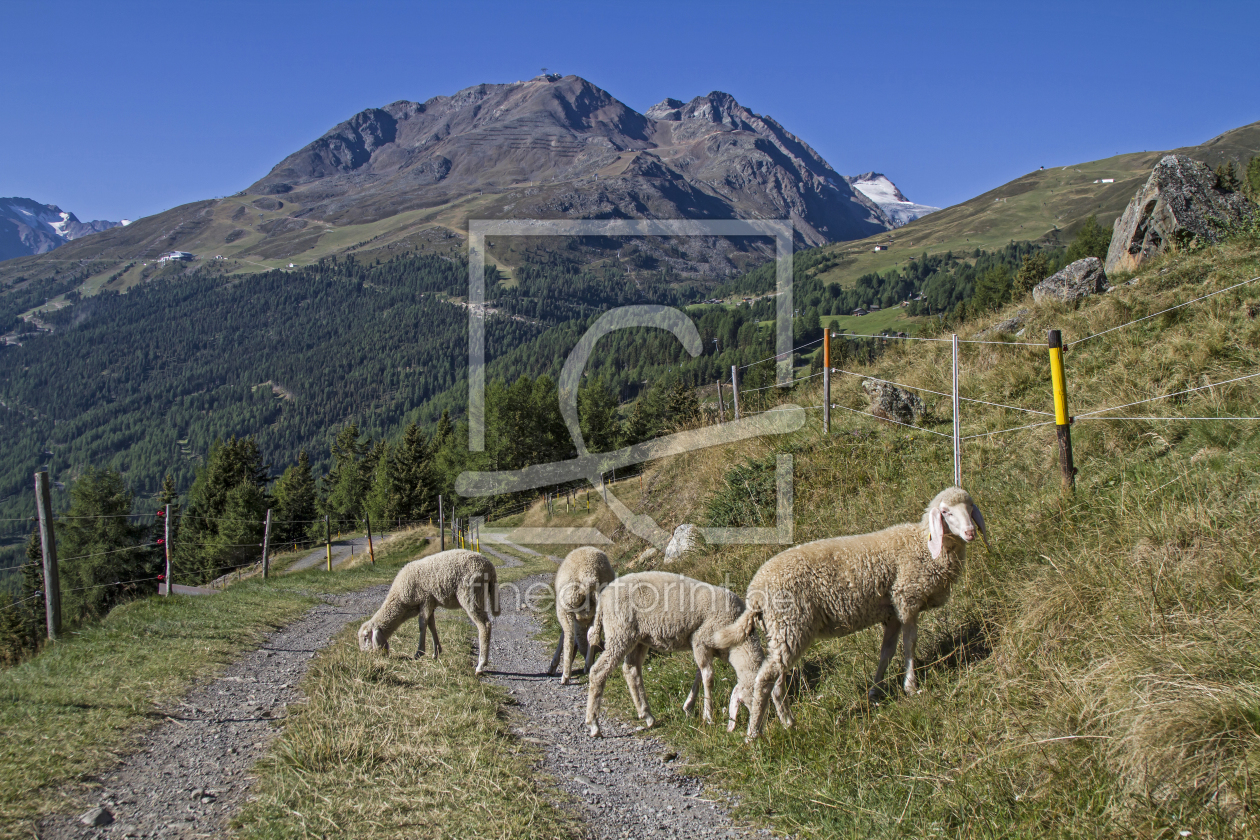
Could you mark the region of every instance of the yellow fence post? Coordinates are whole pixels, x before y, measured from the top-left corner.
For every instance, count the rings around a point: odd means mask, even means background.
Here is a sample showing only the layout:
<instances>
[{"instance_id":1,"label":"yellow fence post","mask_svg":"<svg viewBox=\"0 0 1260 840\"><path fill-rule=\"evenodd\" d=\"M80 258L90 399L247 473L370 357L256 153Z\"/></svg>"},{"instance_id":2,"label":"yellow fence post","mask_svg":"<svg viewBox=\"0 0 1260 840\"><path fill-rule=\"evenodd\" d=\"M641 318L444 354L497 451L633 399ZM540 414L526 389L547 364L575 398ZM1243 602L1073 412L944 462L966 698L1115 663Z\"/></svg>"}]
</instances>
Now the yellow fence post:
<instances>
[{"instance_id":1,"label":"yellow fence post","mask_svg":"<svg viewBox=\"0 0 1260 840\"><path fill-rule=\"evenodd\" d=\"M1059 445L1059 459L1064 490L1073 491L1076 471L1074 465L1070 429L1072 418L1068 415L1065 377L1062 359L1062 338L1060 330L1050 330L1048 334L1048 342L1055 414L1056 431Z\"/></svg>"}]
</instances>

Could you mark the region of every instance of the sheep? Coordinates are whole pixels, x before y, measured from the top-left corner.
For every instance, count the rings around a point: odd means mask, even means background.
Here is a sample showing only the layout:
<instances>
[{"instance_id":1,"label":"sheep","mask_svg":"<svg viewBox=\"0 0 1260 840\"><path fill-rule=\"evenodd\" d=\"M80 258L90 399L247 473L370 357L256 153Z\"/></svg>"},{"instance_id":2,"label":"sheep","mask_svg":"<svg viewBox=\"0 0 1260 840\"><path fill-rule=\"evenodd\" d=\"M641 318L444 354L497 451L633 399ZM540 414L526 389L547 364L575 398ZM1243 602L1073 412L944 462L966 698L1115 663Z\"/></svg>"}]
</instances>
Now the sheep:
<instances>
[{"instance_id":1,"label":"sheep","mask_svg":"<svg viewBox=\"0 0 1260 840\"><path fill-rule=\"evenodd\" d=\"M563 653L562 685L569 684L575 647L580 650L584 658L584 671L589 671L592 659L586 637L586 628L591 622L600 591L616 577L605 551L586 545L570 552L557 570L554 583L556 615L562 632L547 674L555 675Z\"/></svg>"},{"instance_id":2,"label":"sheep","mask_svg":"<svg viewBox=\"0 0 1260 840\"><path fill-rule=\"evenodd\" d=\"M434 610L439 606L448 609L462 607L478 630L479 655L476 673L480 674L488 667L491 630L486 610L487 602L494 617L500 614L497 574L493 563L482 554L470 550L452 549L410 562L398 572L380 609L360 627L358 634L359 648L364 651L382 650L389 653L388 638L408 619L419 615L420 633L415 659L423 658L425 648L426 628L432 632L435 659L441 652Z\"/></svg>"},{"instance_id":3,"label":"sheep","mask_svg":"<svg viewBox=\"0 0 1260 840\"><path fill-rule=\"evenodd\" d=\"M758 618L765 629L767 654L751 688L750 718L746 740L754 741L760 730L771 685L777 684L816 638L842 636L882 623L885 630L869 699L879 699L879 688L900 633L906 663L904 689L909 696L917 690L914 653L919 613L943 605L964 565L967 543L975 539L977 527L987 543L987 532L981 511L966 491L952 486L934 497L919 523L900 524L869 534L824 539L794 547L771 558L758 570L748 588L745 612L732 624L718 632L712 644L720 648L741 644L751 633Z\"/></svg>"},{"instance_id":4,"label":"sheep","mask_svg":"<svg viewBox=\"0 0 1260 840\"><path fill-rule=\"evenodd\" d=\"M694 707L699 689L703 687L703 718L706 723L713 723L711 700L714 656L727 660L736 670L737 686L732 693L728 714L733 722L741 699L749 697L753 680L764 658L758 638L747 638L720 651L712 643L713 634L736 619L745 608L740 598L727 589L675 574L660 572L644 572L623 576L607 586L600 596L588 635L588 646L598 646L603 636L606 649L590 670L585 724L591 737L599 737L601 732L597 718L606 680L615 664L620 663L639 717L648 729L656 723L649 708L642 676L642 665L649 649L663 652L691 648L697 667L692 689L683 707L688 714ZM777 708L781 699L782 687L776 684L774 696Z\"/></svg>"}]
</instances>

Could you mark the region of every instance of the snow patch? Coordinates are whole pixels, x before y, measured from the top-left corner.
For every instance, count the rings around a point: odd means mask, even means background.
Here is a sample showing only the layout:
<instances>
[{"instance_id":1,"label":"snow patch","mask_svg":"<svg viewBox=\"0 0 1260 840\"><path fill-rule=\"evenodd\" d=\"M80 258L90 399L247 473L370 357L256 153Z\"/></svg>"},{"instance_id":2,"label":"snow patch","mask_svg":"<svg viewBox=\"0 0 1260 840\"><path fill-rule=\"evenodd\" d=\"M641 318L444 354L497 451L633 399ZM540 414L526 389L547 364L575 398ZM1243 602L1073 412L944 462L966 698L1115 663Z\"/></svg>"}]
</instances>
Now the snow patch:
<instances>
[{"instance_id":1,"label":"snow patch","mask_svg":"<svg viewBox=\"0 0 1260 840\"><path fill-rule=\"evenodd\" d=\"M850 186L861 193L881 208L893 223L894 227L899 227L941 208L914 203L908 200L890 179L879 173L869 173L848 179Z\"/></svg>"}]
</instances>

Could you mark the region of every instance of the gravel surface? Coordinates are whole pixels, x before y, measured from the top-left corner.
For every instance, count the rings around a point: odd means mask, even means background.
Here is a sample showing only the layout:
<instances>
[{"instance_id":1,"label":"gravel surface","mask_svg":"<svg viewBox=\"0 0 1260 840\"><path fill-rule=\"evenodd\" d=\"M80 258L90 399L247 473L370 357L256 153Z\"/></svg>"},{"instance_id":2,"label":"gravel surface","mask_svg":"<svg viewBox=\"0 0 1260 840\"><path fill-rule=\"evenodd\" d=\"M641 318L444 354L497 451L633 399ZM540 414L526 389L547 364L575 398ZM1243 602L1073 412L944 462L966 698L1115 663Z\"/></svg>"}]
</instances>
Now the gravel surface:
<instances>
[{"instance_id":1,"label":"gravel surface","mask_svg":"<svg viewBox=\"0 0 1260 840\"><path fill-rule=\"evenodd\" d=\"M304 617L271 635L261 648L242 657L213 682L193 690L177 708L167 710L168 720L145 733L137 751L99 779L98 807L84 814L56 815L45 818L39 826L39 838L171 838L219 836L224 833L227 819L241 808L250 783L248 772L279 732L287 706L302 699L296 688L317 651L328 645L347 623L375 611L389 588L386 584L347 595L327 596L326 602L311 609Z\"/></svg>"},{"instance_id":2,"label":"gravel surface","mask_svg":"<svg viewBox=\"0 0 1260 840\"><path fill-rule=\"evenodd\" d=\"M558 678L545 675L554 649L535 638L541 621L528 603L518 605L516 597L502 598L502 614L495 622L491 678L510 691L518 705L511 710L513 728L525 741L541 746L545 752L544 768L558 780L562 788L583 802L579 807L591 838L699 838L768 836L768 831L754 832L734 826L718 796L706 792L702 781L674 772L671 767L678 754L659 741L636 731L636 725L611 716L606 703L601 715L604 738L590 739L583 727L587 690L585 677L578 683L561 687ZM539 575L517 582L521 592L552 583L552 575Z\"/></svg>"},{"instance_id":3,"label":"gravel surface","mask_svg":"<svg viewBox=\"0 0 1260 840\"><path fill-rule=\"evenodd\" d=\"M341 563L349 559L352 554L360 554L368 551L368 543L366 537L345 540L333 543L331 547L332 561L334 568ZM295 572L327 564L327 555L325 547L321 546L287 567L286 573ZM377 542L382 537L374 537Z\"/></svg>"}]
</instances>

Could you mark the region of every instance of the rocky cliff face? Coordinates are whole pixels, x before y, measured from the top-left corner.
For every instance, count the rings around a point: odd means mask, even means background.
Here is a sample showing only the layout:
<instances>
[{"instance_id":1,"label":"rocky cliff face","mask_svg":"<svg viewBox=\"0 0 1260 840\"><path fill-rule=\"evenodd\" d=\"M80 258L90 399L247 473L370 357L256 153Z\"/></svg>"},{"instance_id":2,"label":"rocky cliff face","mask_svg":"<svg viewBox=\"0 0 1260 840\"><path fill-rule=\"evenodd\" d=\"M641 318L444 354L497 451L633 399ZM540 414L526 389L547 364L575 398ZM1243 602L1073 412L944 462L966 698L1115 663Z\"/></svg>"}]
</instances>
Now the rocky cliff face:
<instances>
[{"instance_id":1,"label":"rocky cliff face","mask_svg":"<svg viewBox=\"0 0 1260 840\"><path fill-rule=\"evenodd\" d=\"M371 221L408 210L445 204L459 197L524 188L490 214L505 218L793 218L803 244L860 238L893 226L878 205L849 186L816 151L768 117L755 114L727 94L715 92L686 103L668 98L642 115L580 77L542 77L512 84L480 85L421 103L403 101L362 112L282 161L246 192L256 195L289 196L302 206L301 216L335 224Z\"/></svg>"},{"instance_id":2,"label":"rocky cliff face","mask_svg":"<svg viewBox=\"0 0 1260 840\"><path fill-rule=\"evenodd\" d=\"M1105 265L1106 272L1132 271L1143 261L1164 249L1171 242L1187 242L1197 239L1204 242L1216 242L1222 236L1222 223L1240 223L1254 212L1245 197L1218 184L1214 173L1204 164L1183 155L1169 154L1159 160L1147 181L1114 224L1112 238Z\"/></svg>"},{"instance_id":3,"label":"rocky cliff face","mask_svg":"<svg viewBox=\"0 0 1260 840\"><path fill-rule=\"evenodd\" d=\"M0 198L0 260L49 252L67 242L89 234L120 226L127 223L99 220L85 223L80 221L71 213L63 211L55 205L38 203L26 197Z\"/></svg>"}]
</instances>

